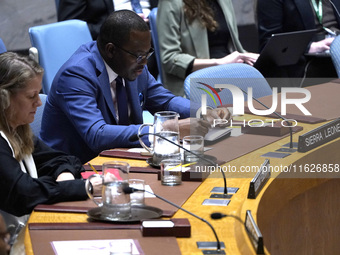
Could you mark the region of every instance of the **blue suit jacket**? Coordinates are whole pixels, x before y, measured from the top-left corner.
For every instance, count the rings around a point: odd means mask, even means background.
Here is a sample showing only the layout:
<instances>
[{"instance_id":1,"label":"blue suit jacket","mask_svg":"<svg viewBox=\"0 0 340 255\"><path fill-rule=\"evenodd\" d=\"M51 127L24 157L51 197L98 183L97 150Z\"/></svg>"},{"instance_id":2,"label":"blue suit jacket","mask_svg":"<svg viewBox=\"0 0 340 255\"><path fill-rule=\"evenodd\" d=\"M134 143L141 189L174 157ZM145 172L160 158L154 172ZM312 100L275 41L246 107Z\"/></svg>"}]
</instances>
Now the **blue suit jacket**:
<instances>
[{"instance_id":1,"label":"blue suit jacket","mask_svg":"<svg viewBox=\"0 0 340 255\"><path fill-rule=\"evenodd\" d=\"M169 110L178 112L181 118L190 117L190 101L181 97L176 97L159 83L154 78L148 71L146 66L142 74L134 81L125 81L131 109L131 126L121 126L117 125L115 110L111 94L109 80L105 65L97 47L97 43L93 41L80 47L68 61L64 64L56 75L49 93L44 111L40 136L43 141L53 148L61 150L79 157L83 163L95 157L103 150L122 147L134 147L139 146L139 141L130 142L129 137L136 134L139 127L143 122L142 113L143 109L149 110L152 114L158 111ZM199 106L193 106L192 112L196 111ZM148 136L144 136L146 144Z\"/></svg>"}]
</instances>

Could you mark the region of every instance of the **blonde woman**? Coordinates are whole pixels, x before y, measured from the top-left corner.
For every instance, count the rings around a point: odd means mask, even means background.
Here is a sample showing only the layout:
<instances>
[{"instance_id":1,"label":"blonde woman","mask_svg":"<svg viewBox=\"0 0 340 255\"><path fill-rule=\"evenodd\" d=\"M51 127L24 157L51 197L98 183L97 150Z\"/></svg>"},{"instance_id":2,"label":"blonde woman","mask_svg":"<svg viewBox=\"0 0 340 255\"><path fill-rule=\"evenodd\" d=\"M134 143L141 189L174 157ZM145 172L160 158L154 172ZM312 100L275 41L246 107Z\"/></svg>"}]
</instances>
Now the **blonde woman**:
<instances>
[{"instance_id":1,"label":"blonde woman","mask_svg":"<svg viewBox=\"0 0 340 255\"><path fill-rule=\"evenodd\" d=\"M16 217L19 225L24 226L30 214L37 204L50 204L58 202L74 200L83 200L87 199L84 182L81 178L81 173L84 169L78 158L51 149L36 137L33 136L29 123L33 122L36 109L42 104L39 95L43 73L43 69L34 61L11 52L7 52L0 55L0 176L0 209ZM21 254L24 250L23 246L16 247L12 254ZM93 183L95 193L100 192L100 184Z\"/></svg>"}]
</instances>

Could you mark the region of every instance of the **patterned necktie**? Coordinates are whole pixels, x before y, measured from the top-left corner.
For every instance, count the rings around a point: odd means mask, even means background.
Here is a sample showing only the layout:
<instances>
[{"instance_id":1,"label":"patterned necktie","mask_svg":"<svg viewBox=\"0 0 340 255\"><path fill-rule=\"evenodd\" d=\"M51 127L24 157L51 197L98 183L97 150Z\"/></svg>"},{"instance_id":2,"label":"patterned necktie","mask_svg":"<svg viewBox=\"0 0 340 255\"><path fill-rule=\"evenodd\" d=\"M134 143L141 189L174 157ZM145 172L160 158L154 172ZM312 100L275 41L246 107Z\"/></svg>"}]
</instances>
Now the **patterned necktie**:
<instances>
[{"instance_id":1,"label":"patterned necktie","mask_svg":"<svg viewBox=\"0 0 340 255\"><path fill-rule=\"evenodd\" d=\"M119 125L127 125L129 124L128 111L128 105L126 89L124 85L123 86L122 78L118 76L116 79L116 97L118 109L119 121Z\"/></svg>"},{"instance_id":2,"label":"patterned necktie","mask_svg":"<svg viewBox=\"0 0 340 255\"><path fill-rule=\"evenodd\" d=\"M140 0L131 0L131 5L133 10L137 13L143 13L142 6L141 8Z\"/></svg>"}]
</instances>

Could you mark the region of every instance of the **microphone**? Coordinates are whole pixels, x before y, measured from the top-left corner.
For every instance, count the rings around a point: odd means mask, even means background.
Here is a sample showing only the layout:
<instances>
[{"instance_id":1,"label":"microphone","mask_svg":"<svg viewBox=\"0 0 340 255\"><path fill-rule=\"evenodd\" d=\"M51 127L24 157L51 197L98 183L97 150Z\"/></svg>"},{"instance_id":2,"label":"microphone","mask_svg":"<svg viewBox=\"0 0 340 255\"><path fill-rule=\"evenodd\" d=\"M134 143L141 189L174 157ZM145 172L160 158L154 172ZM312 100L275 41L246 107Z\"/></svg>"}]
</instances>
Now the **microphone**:
<instances>
[{"instance_id":1,"label":"microphone","mask_svg":"<svg viewBox=\"0 0 340 255\"><path fill-rule=\"evenodd\" d=\"M236 219L242 223L243 225L244 223L240 217L233 215L229 215L216 212L217 213L213 213L210 215L211 219L218 220L216 219L221 219L225 217L232 217Z\"/></svg>"},{"instance_id":2,"label":"microphone","mask_svg":"<svg viewBox=\"0 0 340 255\"><path fill-rule=\"evenodd\" d=\"M212 219L220 219L228 216L226 214L218 213L212 213L211 216Z\"/></svg>"},{"instance_id":3,"label":"microphone","mask_svg":"<svg viewBox=\"0 0 340 255\"><path fill-rule=\"evenodd\" d=\"M154 193L147 190L140 189L134 188L127 186L126 185L123 189L123 192L126 194L130 194L138 191L142 192L146 192L157 197L158 198L171 205L183 211L200 220L207 224L211 229L213 232L217 242L217 249L214 254L224 254L226 253L222 250L221 249L221 242L220 242L217 234L213 226L206 220L191 212L172 202Z\"/></svg>"},{"instance_id":4,"label":"microphone","mask_svg":"<svg viewBox=\"0 0 340 255\"><path fill-rule=\"evenodd\" d=\"M212 218L210 219L216 220L221 219L225 217L230 217L234 218L240 222L240 223L244 225L246 231L252 240L256 240L257 238L248 228L246 224L240 217L233 215L226 214L215 212L217 213L211 213L210 217ZM263 253L256 253L259 254L265 254Z\"/></svg>"},{"instance_id":5,"label":"microphone","mask_svg":"<svg viewBox=\"0 0 340 255\"><path fill-rule=\"evenodd\" d=\"M291 125L290 127L291 123L286 119L288 118L286 118L275 111L273 111L274 114L283 120L289 125L290 139L290 146L289 144L290 150L291 152L295 152L295 149L293 149L294 145L293 147L293 131ZM259 103L260 104L264 107L268 109L270 109L270 108L257 99L253 96L252 95L252 99ZM248 94L244 89L240 88L244 94L246 94L248 97Z\"/></svg>"},{"instance_id":6,"label":"microphone","mask_svg":"<svg viewBox=\"0 0 340 255\"><path fill-rule=\"evenodd\" d=\"M139 135L137 134L130 136L129 140L130 142L134 142L138 140L140 138L146 135L153 135L159 137L176 146L194 155L200 159L212 165L218 164L198 154L193 152L174 142L159 134L155 133L144 133ZM223 176L224 184L223 193L220 197L217 195L213 196L216 198L230 198L230 195L228 195L227 183L225 174L223 170L221 172Z\"/></svg>"}]
</instances>

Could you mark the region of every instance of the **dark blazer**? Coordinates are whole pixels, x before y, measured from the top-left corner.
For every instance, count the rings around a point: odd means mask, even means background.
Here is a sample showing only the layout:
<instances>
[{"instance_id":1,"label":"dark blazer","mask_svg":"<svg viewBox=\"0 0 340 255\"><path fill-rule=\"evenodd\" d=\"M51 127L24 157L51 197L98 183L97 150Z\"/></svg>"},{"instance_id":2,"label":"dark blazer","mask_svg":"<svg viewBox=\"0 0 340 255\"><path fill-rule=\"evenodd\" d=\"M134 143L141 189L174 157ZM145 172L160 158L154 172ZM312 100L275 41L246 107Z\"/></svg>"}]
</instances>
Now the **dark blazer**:
<instances>
[{"instance_id":1,"label":"dark blazer","mask_svg":"<svg viewBox=\"0 0 340 255\"><path fill-rule=\"evenodd\" d=\"M142 111L146 109L153 113L166 110L178 112L181 118L190 117L190 109L194 114L199 106L193 107L187 99L175 96L154 79L145 65L143 72L133 81L125 81L131 109L131 120L134 125L125 126L117 125L116 113L110 89L109 77L103 60L98 50L96 41L82 45L69 60L61 67L52 84L44 110L40 136L49 146L79 157L83 163L97 156L101 151L114 148L131 147L140 147L139 141L129 141L130 137L137 134L139 126L143 123ZM144 142L149 144L147 136L144 136Z\"/></svg>"},{"instance_id":2,"label":"dark blazer","mask_svg":"<svg viewBox=\"0 0 340 255\"><path fill-rule=\"evenodd\" d=\"M0 134L0 195L0 209L14 215L19 216L31 213L35 206L39 204L50 204L68 201L84 200L88 198L85 188L85 184L81 177L81 172L84 171L80 160L75 157L67 155L62 152L54 150L48 147L40 140L34 137L34 149L32 156L36 167L37 173L39 178L33 178L28 174L23 172L19 162L13 156L13 151L5 137ZM75 176L76 180L68 181L56 182L57 176L63 172L70 172Z\"/></svg>"},{"instance_id":3,"label":"dark blazer","mask_svg":"<svg viewBox=\"0 0 340 255\"><path fill-rule=\"evenodd\" d=\"M261 51L265 45L272 34L276 33L289 32L302 30L315 29L315 23L314 12L312 8L309 0L257 0L257 17L259 37L259 46ZM340 11L340 0L332 0L337 10L334 10L335 15L339 25L340 23L340 17L337 11Z\"/></svg>"},{"instance_id":4,"label":"dark blazer","mask_svg":"<svg viewBox=\"0 0 340 255\"><path fill-rule=\"evenodd\" d=\"M88 25L93 39L96 40L100 30L101 26L109 15L114 11L114 7L113 0L60 0L57 13L58 21L73 19L78 19L86 21ZM158 6L158 0L150 0L150 9Z\"/></svg>"},{"instance_id":5,"label":"dark blazer","mask_svg":"<svg viewBox=\"0 0 340 255\"><path fill-rule=\"evenodd\" d=\"M316 29L314 11L310 3L310 0L257 0L257 17L259 40L259 52L263 49L272 34L278 33L298 31L312 29ZM312 78L318 78L325 77L324 83L333 77L337 77L331 58L322 58L301 56L301 57L298 63L294 65L279 67L269 63L263 66L259 69L265 77L291 77L299 78L303 77ZM335 6L334 13L339 25L340 23L340 17L338 13L340 10L340 0L331 0ZM299 86L301 81L297 79L292 79L288 80L283 80L282 86ZM311 80L307 83L307 79L303 85L304 86L313 85L314 81ZM275 82L275 86L281 86L276 84L278 81ZM309 45L306 50L306 53L309 49ZM318 83L322 82L320 79ZM307 63L309 63L307 68Z\"/></svg>"},{"instance_id":6,"label":"dark blazer","mask_svg":"<svg viewBox=\"0 0 340 255\"><path fill-rule=\"evenodd\" d=\"M99 33L101 25L103 24L105 20L110 14L110 13L114 11L113 0L60 0L60 1L57 13L58 15L58 21L73 19L78 19L86 21L89 27L93 39L96 39Z\"/></svg>"},{"instance_id":7,"label":"dark blazer","mask_svg":"<svg viewBox=\"0 0 340 255\"><path fill-rule=\"evenodd\" d=\"M184 14L183 0L160 0L157 15L157 26L160 49L160 53L163 75L163 80L164 86L177 95L184 96L184 81L187 75L188 68L195 58L210 59L208 37L207 29L202 27L198 20L193 21L190 25ZM232 52L236 50L240 52L245 52L239 40L235 14L231 0L217 0L222 9L227 23L231 39L228 46L229 51Z\"/></svg>"}]
</instances>

